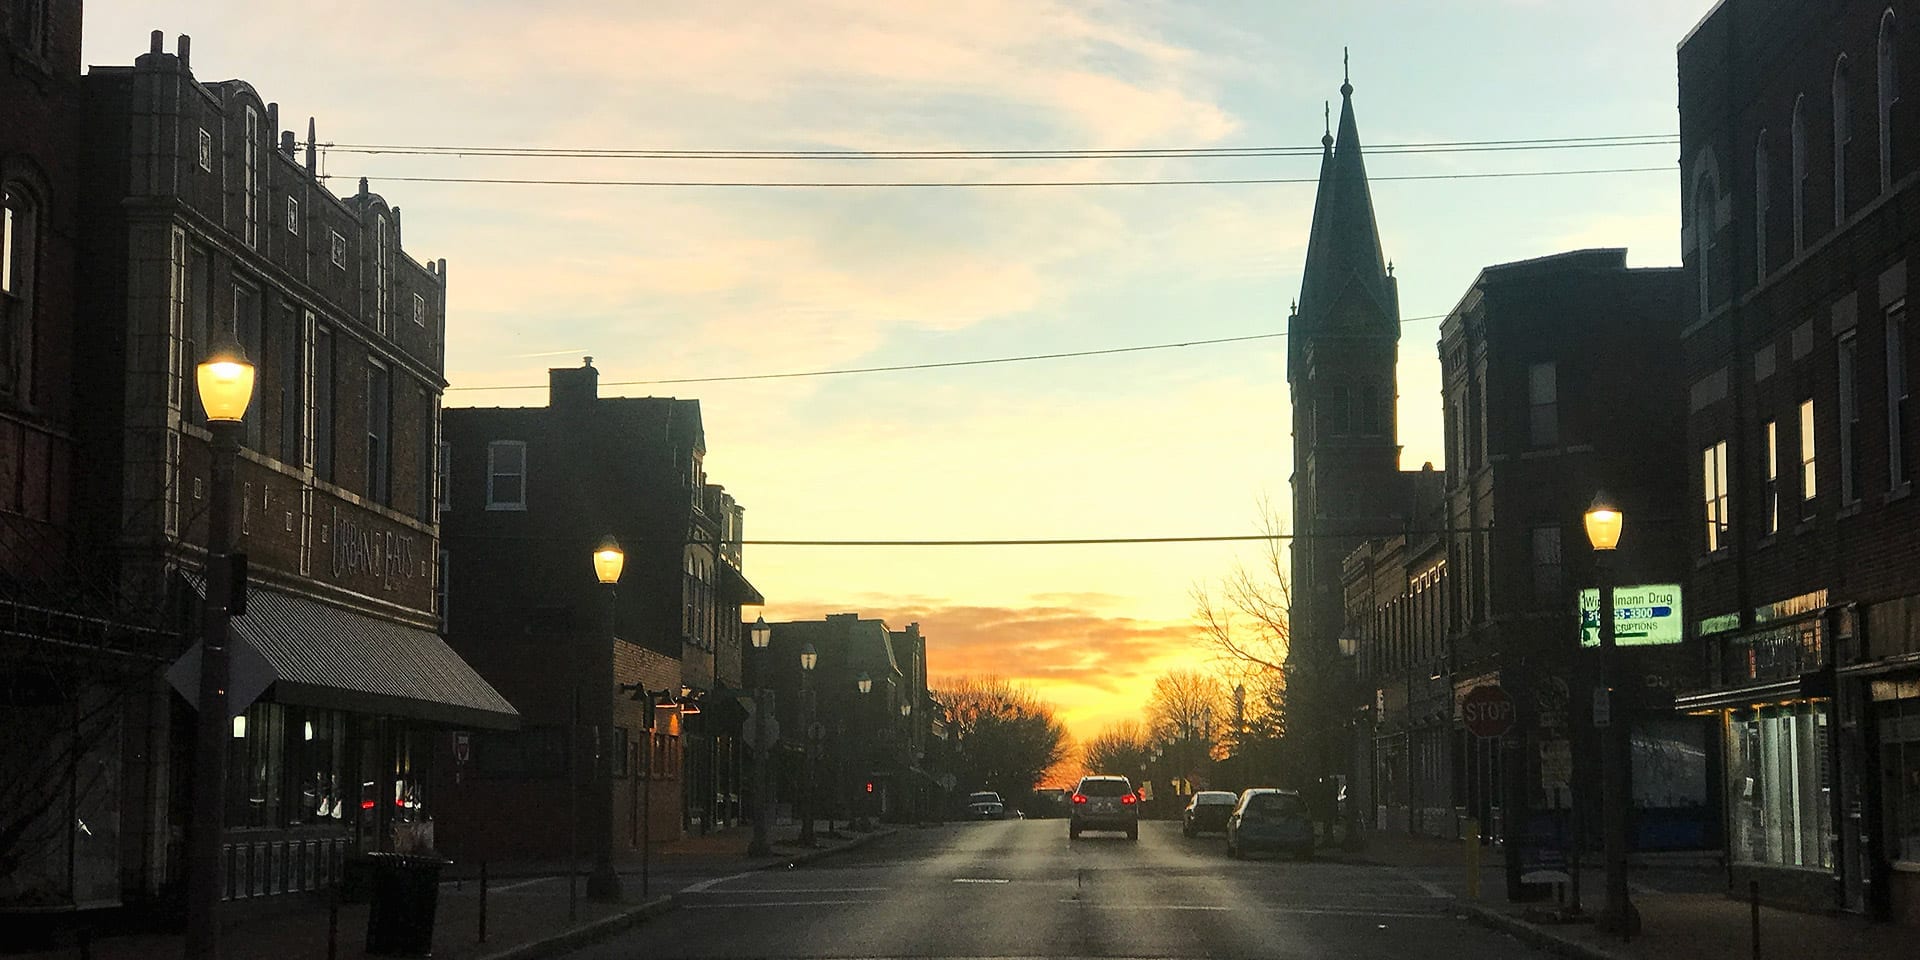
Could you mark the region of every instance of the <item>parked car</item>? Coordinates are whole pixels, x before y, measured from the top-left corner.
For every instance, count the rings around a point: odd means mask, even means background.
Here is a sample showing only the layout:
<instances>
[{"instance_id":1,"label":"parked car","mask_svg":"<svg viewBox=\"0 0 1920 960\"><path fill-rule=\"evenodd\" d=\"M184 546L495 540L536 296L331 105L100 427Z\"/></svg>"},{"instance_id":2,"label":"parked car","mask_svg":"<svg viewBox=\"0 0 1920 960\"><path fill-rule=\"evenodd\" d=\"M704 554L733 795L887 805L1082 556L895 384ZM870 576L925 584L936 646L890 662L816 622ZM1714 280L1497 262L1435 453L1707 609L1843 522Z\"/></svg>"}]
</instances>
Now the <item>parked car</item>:
<instances>
[{"instance_id":1,"label":"parked car","mask_svg":"<svg viewBox=\"0 0 1920 960\"><path fill-rule=\"evenodd\" d=\"M1124 832L1130 840L1138 840L1140 803L1138 797L1129 780L1122 776L1088 776L1079 781L1071 798L1069 836L1076 840L1084 830L1097 830Z\"/></svg>"},{"instance_id":2,"label":"parked car","mask_svg":"<svg viewBox=\"0 0 1920 960\"><path fill-rule=\"evenodd\" d=\"M1238 797L1230 791L1202 791L1195 793L1183 813L1183 835L1191 838L1202 832L1225 832L1228 819L1238 801Z\"/></svg>"},{"instance_id":3,"label":"parked car","mask_svg":"<svg viewBox=\"0 0 1920 960\"><path fill-rule=\"evenodd\" d=\"M1306 805L1298 791L1256 787L1243 792L1228 818L1226 828L1226 851L1229 858L1240 859L1252 851L1286 851L1301 859L1311 859L1314 855L1314 824Z\"/></svg>"},{"instance_id":4,"label":"parked car","mask_svg":"<svg viewBox=\"0 0 1920 960\"><path fill-rule=\"evenodd\" d=\"M999 794L989 791L980 791L969 794L967 801L968 814L974 819L988 820L1002 818L1005 808L1004 803Z\"/></svg>"}]
</instances>

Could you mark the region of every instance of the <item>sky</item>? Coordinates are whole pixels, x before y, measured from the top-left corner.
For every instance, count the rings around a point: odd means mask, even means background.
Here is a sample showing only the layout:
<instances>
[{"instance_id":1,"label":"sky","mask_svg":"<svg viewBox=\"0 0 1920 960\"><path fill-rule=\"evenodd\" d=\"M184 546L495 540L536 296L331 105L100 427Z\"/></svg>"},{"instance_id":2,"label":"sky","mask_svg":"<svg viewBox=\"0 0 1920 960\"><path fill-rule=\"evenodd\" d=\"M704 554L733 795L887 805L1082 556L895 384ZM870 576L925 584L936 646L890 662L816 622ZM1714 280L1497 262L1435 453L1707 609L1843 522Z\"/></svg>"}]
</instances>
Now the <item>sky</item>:
<instances>
[{"instance_id":1,"label":"sky","mask_svg":"<svg viewBox=\"0 0 1920 960\"><path fill-rule=\"evenodd\" d=\"M428 157L334 151L323 162L335 192L352 193L358 176L405 212L405 250L449 263L447 405L541 405L547 369L594 357L605 395L695 397L703 402L709 476L745 504L748 540L1093 538L1253 534L1269 501L1286 526L1291 454L1284 339L938 370L725 383L614 386L621 381L714 377L991 358L1280 333L1298 291L1313 184L952 188L713 188L402 182L393 177L765 181L1313 178L1318 158L836 161ZM700 150L1029 150L1318 145L1326 100L1336 101L1347 46L1363 145L1663 134L1676 131L1674 47L1711 6L1708 0L995 0L658 3L632 0L336 0L316 19L312 4L267 0L87 0L84 62L129 64L153 29L191 35L198 78L249 80L300 136L313 115L322 143ZM1155 675L1212 662L1192 622L1192 590L1259 560L1260 544L901 548L748 546L744 563L775 621L849 610L924 628L934 676L992 672L1031 685L1057 705L1078 737L1138 716ZM1483 266L1593 246L1626 247L1635 267L1679 263L1676 146L1370 156L1372 177L1660 166L1652 173L1375 182L1373 193L1385 253L1396 265L1404 318L1398 403L1404 468L1442 462L1437 327Z\"/></svg>"}]
</instances>

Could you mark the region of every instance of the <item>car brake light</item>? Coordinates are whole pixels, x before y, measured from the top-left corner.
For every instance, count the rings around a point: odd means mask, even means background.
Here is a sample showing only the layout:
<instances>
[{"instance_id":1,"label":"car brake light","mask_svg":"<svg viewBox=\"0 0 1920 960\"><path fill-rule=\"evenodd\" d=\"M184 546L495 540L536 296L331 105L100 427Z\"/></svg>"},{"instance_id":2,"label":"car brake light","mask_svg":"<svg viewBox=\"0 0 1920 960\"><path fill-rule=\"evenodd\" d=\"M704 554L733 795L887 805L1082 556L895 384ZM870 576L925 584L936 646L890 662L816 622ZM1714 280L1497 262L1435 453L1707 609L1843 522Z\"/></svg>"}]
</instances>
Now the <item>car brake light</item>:
<instances>
[{"instance_id":1,"label":"car brake light","mask_svg":"<svg viewBox=\"0 0 1920 960\"><path fill-rule=\"evenodd\" d=\"M1072 802L1075 804L1084 804L1088 802L1086 796L1082 794L1077 793L1072 796Z\"/></svg>"},{"instance_id":2,"label":"car brake light","mask_svg":"<svg viewBox=\"0 0 1920 960\"><path fill-rule=\"evenodd\" d=\"M1136 796L1130 793L1122 796L1121 801L1123 805L1133 805L1136 801Z\"/></svg>"}]
</instances>

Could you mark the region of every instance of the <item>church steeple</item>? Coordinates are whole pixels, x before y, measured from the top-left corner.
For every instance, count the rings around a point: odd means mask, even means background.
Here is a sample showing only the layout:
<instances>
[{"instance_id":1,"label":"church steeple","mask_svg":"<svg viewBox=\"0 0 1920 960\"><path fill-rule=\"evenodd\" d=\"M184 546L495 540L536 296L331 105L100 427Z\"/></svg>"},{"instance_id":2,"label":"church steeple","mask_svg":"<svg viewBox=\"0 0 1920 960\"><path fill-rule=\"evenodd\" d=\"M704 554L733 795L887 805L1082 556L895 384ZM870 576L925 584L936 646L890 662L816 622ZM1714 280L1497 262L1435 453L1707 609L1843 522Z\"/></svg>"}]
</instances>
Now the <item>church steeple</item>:
<instances>
[{"instance_id":1,"label":"church steeple","mask_svg":"<svg viewBox=\"0 0 1920 960\"><path fill-rule=\"evenodd\" d=\"M1338 125L1323 136L1323 157L1297 312L1291 322L1289 380L1297 377L1303 340L1337 326L1358 323L1397 338L1399 318L1396 286L1386 266L1380 242L1352 100L1353 88L1349 75L1343 75L1342 109Z\"/></svg>"}]
</instances>

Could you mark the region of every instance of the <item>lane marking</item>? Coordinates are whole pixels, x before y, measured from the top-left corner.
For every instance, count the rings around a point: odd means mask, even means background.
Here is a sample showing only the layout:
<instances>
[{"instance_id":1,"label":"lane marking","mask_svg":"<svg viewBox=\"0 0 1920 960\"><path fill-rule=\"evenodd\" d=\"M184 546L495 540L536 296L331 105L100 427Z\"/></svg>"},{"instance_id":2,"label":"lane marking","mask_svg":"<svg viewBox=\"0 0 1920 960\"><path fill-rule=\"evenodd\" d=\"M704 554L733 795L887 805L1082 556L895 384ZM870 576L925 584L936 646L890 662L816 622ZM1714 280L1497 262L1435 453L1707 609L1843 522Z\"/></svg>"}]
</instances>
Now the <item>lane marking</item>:
<instances>
[{"instance_id":1,"label":"lane marking","mask_svg":"<svg viewBox=\"0 0 1920 960\"><path fill-rule=\"evenodd\" d=\"M501 886L490 887L491 892L502 893L537 884L544 883L558 878L542 877L517 882Z\"/></svg>"},{"instance_id":2,"label":"lane marking","mask_svg":"<svg viewBox=\"0 0 1920 960\"><path fill-rule=\"evenodd\" d=\"M717 896L726 895L751 896L756 895L830 893L861 893L886 892L898 888L878 886L866 886L864 887L815 887L739 888L719 891L705 890L686 890L682 893L701 894Z\"/></svg>"},{"instance_id":3,"label":"lane marking","mask_svg":"<svg viewBox=\"0 0 1920 960\"><path fill-rule=\"evenodd\" d=\"M787 907L885 903L891 901L880 899L832 899L834 900L750 901L727 903L704 903L683 905L682 909L730 909L772 907Z\"/></svg>"},{"instance_id":4,"label":"lane marking","mask_svg":"<svg viewBox=\"0 0 1920 960\"><path fill-rule=\"evenodd\" d=\"M684 888L679 892L686 893L698 893L706 891L716 885L751 876L763 871L746 871L727 876L713 878L695 883Z\"/></svg>"},{"instance_id":5,"label":"lane marking","mask_svg":"<svg viewBox=\"0 0 1920 960\"><path fill-rule=\"evenodd\" d=\"M1204 905L1097 903L1062 898L1059 903L1072 903L1091 908L1145 911L1159 910L1180 911L1227 912L1239 909L1252 913L1315 916L1340 916L1366 918L1439 919L1449 916L1445 911L1398 911L1354 910L1335 908L1296 908L1261 906L1232 907L1216 905Z\"/></svg>"},{"instance_id":6,"label":"lane marking","mask_svg":"<svg viewBox=\"0 0 1920 960\"><path fill-rule=\"evenodd\" d=\"M1008 879L988 878L954 878L952 882L960 884L1006 884L1012 882Z\"/></svg>"}]
</instances>

